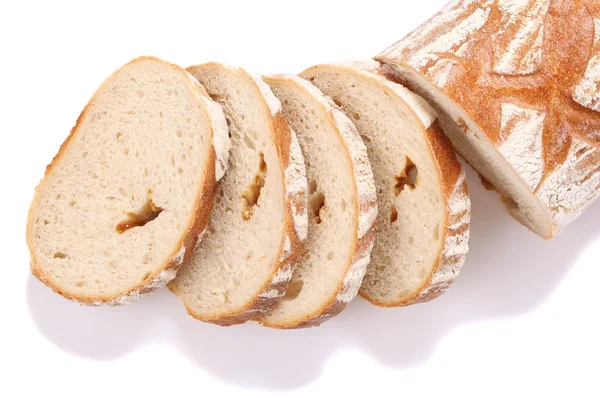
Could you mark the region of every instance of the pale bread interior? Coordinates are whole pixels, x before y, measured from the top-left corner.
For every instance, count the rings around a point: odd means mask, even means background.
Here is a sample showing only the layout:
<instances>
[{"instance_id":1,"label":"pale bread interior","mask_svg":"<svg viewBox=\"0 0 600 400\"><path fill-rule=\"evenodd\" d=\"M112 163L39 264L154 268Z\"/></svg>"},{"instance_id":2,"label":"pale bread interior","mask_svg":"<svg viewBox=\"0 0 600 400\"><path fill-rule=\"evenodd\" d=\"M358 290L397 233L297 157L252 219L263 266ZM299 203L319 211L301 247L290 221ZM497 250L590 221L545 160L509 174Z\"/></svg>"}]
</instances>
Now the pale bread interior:
<instances>
[{"instance_id":1,"label":"pale bread interior","mask_svg":"<svg viewBox=\"0 0 600 400\"><path fill-rule=\"evenodd\" d=\"M128 64L105 81L82 115L74 133L46 177L37 189L29 217L28 239L33 259L32 265L59 291L83 300L110 300L151 281L164 269L174 256L183 256L182 241L196 216L196 209L208 168L209 152L212 142L211 120L203 101L198 82L193 81L183 70L158 60L142 59Z\"/></svg>"},{"instance_id":2,"label":"pale bread interior","mask_svg":"<svg viewBox=\"0 0 600 400\"><path fill-rule=\"evenodd\" d=\"M376 222L375 245L360 293L380 305L389 306L397 305L417 294L437 267L445 231L446 207L442 191L440 174L427 140L423 121L392 87L368 73L359 71L355 68L335 66L320 66L309 69L301 75L334 99L354 122L367 147L377 189L379 214Z\"/></svg>"},{"instance_id":3,"label":"pale bread interior","mask_svg":"<svg viewBox=\"0 0 600 400\"><path fill-rule=\"evenodd\" d=\"M457 150L468 162L496 188L504 195L505 204L513 216L542 237L549 238L553 236L550 215L528 185L489 140L487 136L469 116L466 112L441 91L421 75L409 67L394 65L390 71L411 84L412 88L435 108L443 128ZM459 122L463 123L469 129L459 126Z\"/></svg>"},{"instance_id":4,"label":"pale bread interior","mask_svg":"<svg viewBox=\"0 0 600 400\"><path fill-rule=\"evenodd\" d=\"M201 82L213 99L219 102L222 106L230 128L231 148L228 169L220 185L207 230L202 241L189 260L181 269L170 287L184 302L190 313L203 320L211 320L244 312L261 293L278 267L285 234L285 185L283 168L274 138L271 110L256 84L244 71L216 64L208 64L188 69Z\"/></svg>"},{"instance_id":5,"label":"pale bread interior","mask_svg":"<svg viewBox=\"0 0 600 400\"><path fill-rule=\"evenodd\" d=\"M352 162L349 151L329 110L326 98L321 94L313 95L303 86L290 78L282 77L266 77L265 80L282 103L284 116L293 131L297 134L306 164L309 192L309 216L308 235L303 256L297 265L290 285L282 301L260 320L264 323L290 327L317 316L335 300L351 265L358 233L358 202Z\"/></svg>"}]
</instances>

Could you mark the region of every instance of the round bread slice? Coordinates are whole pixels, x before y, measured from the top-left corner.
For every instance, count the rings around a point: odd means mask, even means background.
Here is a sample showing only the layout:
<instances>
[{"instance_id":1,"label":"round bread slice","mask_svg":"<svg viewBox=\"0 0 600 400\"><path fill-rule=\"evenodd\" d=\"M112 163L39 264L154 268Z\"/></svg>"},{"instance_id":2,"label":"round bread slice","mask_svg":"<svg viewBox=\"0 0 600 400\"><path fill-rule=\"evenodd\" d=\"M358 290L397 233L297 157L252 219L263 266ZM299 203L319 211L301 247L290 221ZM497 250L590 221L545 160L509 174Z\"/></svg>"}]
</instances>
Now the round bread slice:
<instances>
[{"instance_id":1,"label":"round bread slice","mask_svg":"<svg viewBox=\"0 0 600 400\"><path fill-rule=\"evenodd\" d=\"M276 328L301 328L319 325L343 311L348 303L357 295L366 271L374 238L373 226L377 213L377 203L375 186L366 148L351 121L336 106L308 81L293 75L263 77L283 106L283 114L298 138L305 159L309 191L309 215L308 236L302 258L296 267L291 283L285 296L272 310L257 320L263 325Z\"/></svg>"},{"instance_id":2,"label":"round bread slice","mask_svg":"<svg viewBox=\"0 0 600 400\"><path fill-rule=\"evenodd\" d=\"M229 146L226 121L219 105L211 100L198 82L182 68L152 57L143 57L134 60L117 71L102 84L83 111L71 133L46 171L45 177L37 187L28 217L27 240L31 254L32 273L55 291L67 298L89 305L118 305L134 301L164 285L175 276L176 271L195 245L200 231L205 228L214 199L217 183L226 169Z\"/></svg>"},{"instance_id":3,"label":"round bread slice","mask_svg":"<svg viewBox=\"0 0 600 400\"><path fill-rule=\"evenodd\" d=\"M221 103L229 125L232 144L228 170L221 185L205 236L196 250L169 287L177 296L181 297L190 315L200 320L226 326L241 323L259 317L273 307L285 293L307 235L307 184L304 162L296 135L291 131L281 112L281 105L261 78L254 78L243 70L213 63L188 68L205 87L213 99Z\"/></svg>"},{"instance_id":4,"label":"round bread slice","mask_svg":"<svg viewBox=\"0 0 600 400\"><path fill-rule=\"evenodd\" d=\"M375 245L360 294L376 305L388 307L402 306L434 299L446 290L456 278L464 262L468 247L470 205L464 173L451 145L437 124L435 114L425 101L400 85L388 81L379 74L379 65L375 62L344 65L323 65L312 67L301 74L333 99L354 122L367 147L377 189L379 213L376 224Z\"/></svg>"}]
</instances>

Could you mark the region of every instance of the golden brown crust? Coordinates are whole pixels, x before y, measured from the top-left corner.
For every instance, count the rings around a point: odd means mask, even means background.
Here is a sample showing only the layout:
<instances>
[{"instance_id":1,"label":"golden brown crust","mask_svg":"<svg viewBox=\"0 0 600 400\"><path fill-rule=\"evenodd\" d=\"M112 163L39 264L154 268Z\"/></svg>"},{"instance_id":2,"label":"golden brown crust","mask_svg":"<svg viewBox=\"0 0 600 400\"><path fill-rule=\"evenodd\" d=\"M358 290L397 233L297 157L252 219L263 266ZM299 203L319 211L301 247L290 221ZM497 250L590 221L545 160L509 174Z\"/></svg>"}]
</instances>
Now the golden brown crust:
<instances>
[{"instance_id":1,"label":"golden brown crust","mask_svg":"<svg viewBox=\"0 0 600 400\"><path fill-rule=\"evenodd\" d=\"M470 212L470 203L464 171L449 140L445 135L437 120L426 132L432 156L436 161L440 175L440 185L443 189L443 194L446 205L445 232L436 264L427 280L409 297L404 298L397 302L380 302L370 297L361 291L360 295L374 305L385 308L400 307L431 301L443 294L453 283L463 266L468 248ZM465 203L464 207L457 207L461 202Z\"/></svg>"},{"instance_id":2,"label":"golden brown crust","mask_svg":"<svg viewBox=\"0 0 600 400\"><path fill-rule=\"evenodd\" d=\"M278 262L271 275L271 280L265 283L262 288L258 291L259 295L250 303L243 307L240 313L217 316L208 320L195 316L187 309L190 315L197 319L222 326L229 326L241 324L253 319L259 318L275 306L285 292L290 282L295 265L301 256L304 246L304 240L299 237L294 221L294 210L299 214L305 214L307 210L307 192L299 192L287 197L285 210L286 214L285 221L285 234L282 238L278 255ZM293 134L282 114L278 113L271 119L272 125L273 138L279 154L282 171L286 170L290 164L292 155L291 143ZM280 293L281 297L265 297L261 295L273 291ZM285 252L285 237L289 239L291 247L289 251ZM278 274L282 276L289 276L289 278L280 281L276 278Z\"/></svg>"},{"instance_id":3,"label":"golden brown crust","mask_svg":"<svg viewBox=\"0 0 600 400\"><path fill-rule=\"evenodd\" d=\"M441 175L441 182L444 188L444 197L447 205L444 241L438 259L437 267L433 269L429 279L421 287L418 294L403 305L409 305L431 301L443 294L454 282L464 264L468 246L471 210L465 174L450 141L445 135L437 121L427 132L428 138ZM465 209L459 208L454 210L453 205L460 202L468 202L469 206ZM450 250L450 245L456 250Z\"/></svg>"},{"instance_id":4,"label":"golden brown crust","mask_svg":"<svg viewBox=\"0 0 600 400\"><path fill-rule=\"evenodd\" d=\"M355 233L352 256L344 275L344 280L339 282L330 299L317 310L296 321L288 322L274 322L260 318L256 320L263 326L278 329L300 329L318 326L341 313L350 302L341 296L348 291L357 290L360 286L362 279L358 281L345 279L357 268L361 268L359 264L369 258L374 242L374 217L377 213L377 200L373 185L373 193L369 193L368 187L359 187L357 180L353 178L353 193L357 193L356 210L356 220ZM296 76L292 77L282 77L310 94L314 89L316 99L322 98L321 106L323 113L329 114L333 127L340 139L345 144L349 151L347 155L349 159L353 177L367 174L372 177L371 168L364 148L365 164L361 164L360 154L361 152L358 146L362 146L362 141L352 122L332 100L325 97L316 87ZM366 218L373 215L373 222L365 234L359 237L360 222L361 216Z\"/></svg>"},{"instance_id":5,"label":"golden brown crust","mask_svg":"<svg viewBox=\"0 0 600 400\"><path fill-rule=\"evenodd\" d=\"M600 5L597 1L577 0L532 0L511 8L499 0L466 1L456 0L404 39L384 51L377 59L394 67L409 69L422 76L465 112L498 150L546 209L552 226L536 233L549 239L555 236L579 215L600 193L594 190L600 179L600 172L581 163L576 151L583 146L597 150L600 145L600 121L598 88L600 51L599 31ZM573 189L569 194L559 193L558 186L568 186ZM514 216L524 222L518 211ZM513 210L521 207L513 202ZM585 77L591 67L591 77Z\"/></svg>"},{"instance_id":6,"label":"golden brown crust","mask_svg":"<svg viewBox=\"0 0 600 400\"><path fill-rule=\"evenodd\" d=\"M349 283L345 284L343 282L338 285L335 296L331 298L330 302L314 313L299 323L290 325L284 324L271 324L259 321L263 326L278 329L300 329L320 326L321 324L338 315L345 310L349 303L346 301L339 300L339 295L350 289ZM356 263L362 260L370 255L374 242L374 226L362 238L357 240L353 254L352 262L349 266L349 269Z\"/></svg>"},{"instance_id":7,"label":"golden brown crust","mask_svg":"<svg viewBox=\"0 0 600 400\"><path fill-rule=\"evenodd\" d=\"M198 315L186 303L186 299L181 297L189 315L198 320L223 326L242 324L267 312L277 303L279 297L270 294L273 293L284 294L291 279L294 267L302 251L304 239L295 222L307 217L307 198L306 181L303 158L294 134L283 117L272 102L274 98L268 91L268 86L250 75L245 70L214 63L208 63L202 65L189 67L188 71L193 74L200 68L215 69L224 69L235 75L240 75L242 79L249 81L260 94L264 103L265 117L269 119L271 126L271 136L278 152L285 189L285 222L284 233L281 238L277 260L273 267L270 279L257 291L257 295L245 305L236 310L216 315ZM304 185L295 185L296 181L304 179ZM169 289L175 294L179 296L175 288L169 285ZM294 169L291 174L288 168Z\"/></svg>"},{"instance_id":8,"label":"golden brown crust","mask_svg":"<svg viewBox=\"0 0 600 400\"><path fill-rule=\"evenodd\" d=\"M198 234L204 230L208 222L208 215L213 204L218 183L215 178L216 154L213 146L211 146L207 162L208 166L202 187L203 187L196 202L195 218L189 224L186 232L171 256L169 263L157 273L150 276L138 285L128 289L117 295L109 296L80 296L64 291L46 275L35 259L30 238L31 223L30 216L35 203L35 195L29 210L27 232L27 242L30 252L30 262L32 274L56 293L70 300L86 305L120 305L150 293L167 283L161 279L161 274L171 276L171 274L163 274L167 271L176 271L183 262L176 257L183 248L193 248L198 240ZM61 145L58 152L46 168L44 176L36 189L36 193L45 179L52 171L67 149L71 141L88 112L89 108L106 84L118 71L103 82L86 105L77 120L69 135ZM138 57L126 64L123 68L134 63L150 60L160 62L170 66L174 69L185 74L185 70L176 65L151 56ZM183 259L189 257L190 252L184 252ZM194 85L191 89L202 93ZM206 106L202 103L202 108Z\"/></svg>"}]
</instances>

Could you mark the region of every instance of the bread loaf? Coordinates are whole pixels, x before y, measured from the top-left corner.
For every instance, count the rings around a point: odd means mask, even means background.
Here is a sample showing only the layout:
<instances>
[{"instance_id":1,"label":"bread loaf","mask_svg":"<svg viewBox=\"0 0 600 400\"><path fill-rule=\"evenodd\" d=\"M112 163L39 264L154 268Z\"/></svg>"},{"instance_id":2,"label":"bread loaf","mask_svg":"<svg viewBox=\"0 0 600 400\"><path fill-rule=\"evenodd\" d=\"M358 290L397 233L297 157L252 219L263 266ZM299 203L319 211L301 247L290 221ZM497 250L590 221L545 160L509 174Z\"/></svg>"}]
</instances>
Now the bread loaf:
<instances>
[{"instance_id":1,"label":"bread loaf","mask_svg":"<svg viewBox=\"0 0 600 400\"><path fill-rule=\"evenodd\" d=\"M454 281L463 265L468 248L470 204L463 170L450 143L439 128L434 112L425 101L402 86L389 81L381 75L378 64L374 62L342 65L319 65L304 71L301 75L330 96L353 121L366 145L376 184L379 212L375 229L375 245L360 294L375 304L386 307L401 306L432 300L444 292Z\"/></svg>"},{"instance_id":2,"label":"bread loaf","mask_svg":"<svg viewBox=\"0 0 600 400\"><path fill-rule=\"evenodd\" d=\"M58 293L70 299L89 305L116 305L131 302L164 285L175 276L176 271L191 252L207 223L218 180L223 176L227 163L229 144L225 119L220 106L211 100L195 78L179 67L151 57L142 57L131 62L116 72L103 83L83 111L71 133L46 171L45 177L37 187L28 218L27 239L31 254L32 273Z\"/></svg>"},{"instance_id":3,"label":"bread loaf","mask_svg":"<svg viewBox=\"0 0 600 400\"><path fill-rule=\"evenodd\" d=\"M221 325L239 324L261 316L273 307L285 293L302 250L307 234L307 183L304 163L297 137L290 129L281 113L281 105L269 88L260 78L251 76L244 70L213 63L188 68L204 86L213 99L221 104L228 122L232 141L229 168L220 186L208 228L201 243L170 285L170 289L182 299L190 315L200 320Z\"/></svg>"},{"instance_id":4,"label":"bread loaf","mask_svg":"<svg viewBox=\"0 0 600 400\"><path fill-rule=\"evenodd\" d=\"M386 64L385 71L389 77L403 83L427 99L438 111L442 126L461 155L502 194L509 211L521 222L534 232L547 239L555 237L583 212L600 194L600 39L600 5L599 1L569 0L454 0L439 13L406 37L381 53L377 59Z\"/></svg>"}]
</instances>

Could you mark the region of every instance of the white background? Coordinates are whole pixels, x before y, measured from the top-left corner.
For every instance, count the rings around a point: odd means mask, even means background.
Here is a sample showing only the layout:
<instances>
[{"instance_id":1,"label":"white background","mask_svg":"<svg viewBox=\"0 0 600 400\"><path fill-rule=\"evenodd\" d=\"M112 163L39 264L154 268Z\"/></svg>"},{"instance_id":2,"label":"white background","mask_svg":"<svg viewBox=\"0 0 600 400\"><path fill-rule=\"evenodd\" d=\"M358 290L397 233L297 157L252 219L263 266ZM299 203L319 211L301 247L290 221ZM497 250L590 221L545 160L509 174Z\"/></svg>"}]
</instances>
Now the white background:
<instances>
[{"instance_id":1,"label":"white background","mask_svg":"<svg viewBox=\"0 0 600 400\"><path fill-rule=\"evenodd\" d=\"M107 75L137 55L154 55L185 66L214 60L242 66L254 72L297 72L316 63L371 57L442 7L446 0L397 1L280 1L136 2L1 1L0 10L0 105L1 258L0 397L8 399L41 396L45 398L221 398L233 395L263 399L285 395L302 399L353 395L369 398L451 398L474 399L542 397L599 398L600 344L598 285L600 281L600 203L594 206L564 234L552 243L543 242L508 217L495 193L485 192L469 168L469 181L473 207L471 251L460 279L448 293L433 303L404 309L380 310L358 299L339 317L319 328L294 332L268 330L253 324L225 329L197 322L187 316L179 301L166 290L132 305L114 309L80 307L52 293L30 275L24 234L26 215L33 190L88 99Z\"/></svg>"}]
</instances>

